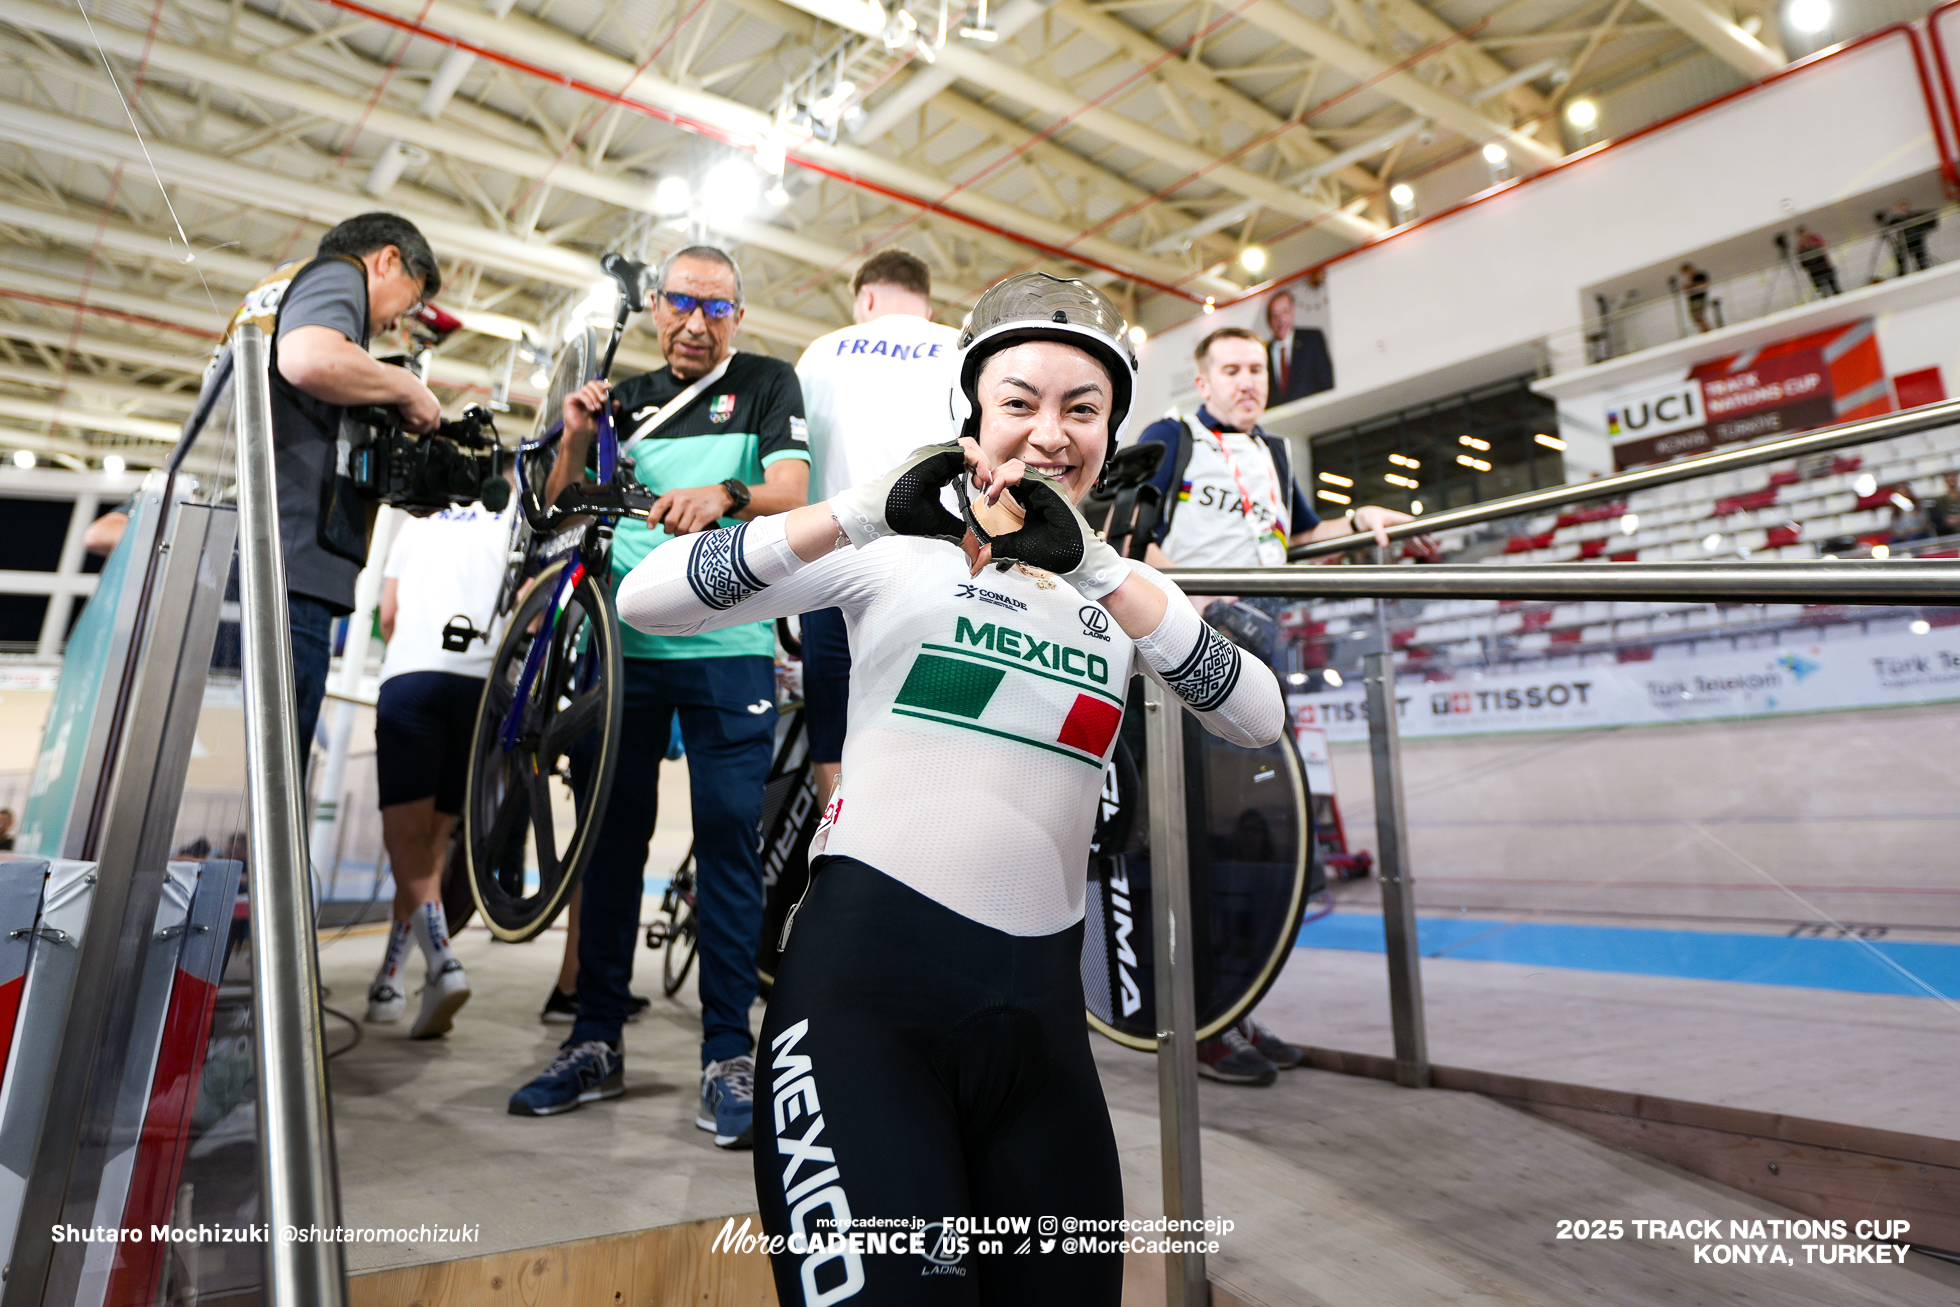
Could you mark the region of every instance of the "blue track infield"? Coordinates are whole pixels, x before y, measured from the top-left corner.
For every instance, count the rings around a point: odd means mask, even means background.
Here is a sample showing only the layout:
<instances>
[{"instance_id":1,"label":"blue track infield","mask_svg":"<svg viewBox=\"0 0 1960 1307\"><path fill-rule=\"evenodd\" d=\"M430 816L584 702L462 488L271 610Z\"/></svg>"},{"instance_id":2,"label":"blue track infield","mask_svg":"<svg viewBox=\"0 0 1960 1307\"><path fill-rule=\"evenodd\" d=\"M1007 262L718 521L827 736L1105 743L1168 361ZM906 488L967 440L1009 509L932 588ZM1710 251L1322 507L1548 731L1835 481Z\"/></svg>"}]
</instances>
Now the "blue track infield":
<instances>
[{"instance_id":1,"label":"blue track infield","mask_svg":"<svg viewBox=\"0 0 1960 1307\"><path fill-rule=\"evenodd\" d=\"M1960 945L1500 921L1484 919L1419 917L1418 942L1424 958L1448 958L1600 972L1651 975L1857 992L1960 999ZM1377 913L1338 912L1302 927L1298 947L1384 953L1382 917Z\"/></svg>"}]
</instances>

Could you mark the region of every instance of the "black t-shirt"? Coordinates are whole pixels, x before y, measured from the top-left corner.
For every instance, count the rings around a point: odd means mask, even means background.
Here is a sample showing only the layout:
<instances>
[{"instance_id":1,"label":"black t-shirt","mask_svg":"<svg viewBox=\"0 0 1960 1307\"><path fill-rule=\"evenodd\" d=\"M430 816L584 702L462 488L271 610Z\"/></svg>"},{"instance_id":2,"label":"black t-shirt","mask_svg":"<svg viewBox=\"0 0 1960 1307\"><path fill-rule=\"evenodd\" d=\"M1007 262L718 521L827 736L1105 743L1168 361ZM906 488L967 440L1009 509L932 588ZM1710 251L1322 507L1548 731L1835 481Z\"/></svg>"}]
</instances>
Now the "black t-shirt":
<instances>
[{"instance_id":1,"label":"black t-shirt","mask_svg":"<svg viewBox=\"0 0 1960 1307\"><path fill-rule=\"evenodd\" d=\"M272 416L282 545L289 593L317 599L340 613L352 612L357 577L365 560L370 503L350 493L341 475L343 408L305 393L285 380L278 370L277 344L299 326L326 326L365 349L369 335L366 271L350 260L327 256L302 267L282 294L271 358Z\"/></svg>"}]
</instances>

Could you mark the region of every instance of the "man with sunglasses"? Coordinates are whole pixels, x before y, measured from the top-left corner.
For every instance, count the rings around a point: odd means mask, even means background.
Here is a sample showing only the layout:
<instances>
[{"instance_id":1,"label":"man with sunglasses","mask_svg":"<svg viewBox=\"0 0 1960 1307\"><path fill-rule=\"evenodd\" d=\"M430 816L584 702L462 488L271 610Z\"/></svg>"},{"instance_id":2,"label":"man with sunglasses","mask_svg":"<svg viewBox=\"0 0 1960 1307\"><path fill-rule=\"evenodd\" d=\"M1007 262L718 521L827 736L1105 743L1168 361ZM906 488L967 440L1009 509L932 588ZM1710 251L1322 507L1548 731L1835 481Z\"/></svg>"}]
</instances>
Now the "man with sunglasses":
<instances>
[{"instance_id":1,"label":"man with sunglasses","mask_svg":"<svg viewBox=\"0 0 1960 1307\"><path fill-rule=\"evenodd\" d=\"M642 884L655 822L658 772L677 713L687 756L692 799L703 1029L701 1095L697 1121L724 1148L750 1144L753 1064L749 1013L759 990L756 962L764 902L757 833L776 724L773 623L753 622L695 635L661 636L621 627L625 701L617 778L581 889L574 1026L554 1062L509 1100L512 1114L548 1115L623 1093L622 1031L635 1009L629 986L637 946ZM595 430L593 414L608 403L635 476L659 496L644 521L621 521L613 542L613 586L661 542L805 505L810 467L802 394L789 363L732 349L743 316L741 274L729 255L712 246L690 246L667 257L654 284L652 318L666 367L612 385L591 382L564 401L564 434L547 493L553 497L583 469Z\"/></svg>"}]
</instances>

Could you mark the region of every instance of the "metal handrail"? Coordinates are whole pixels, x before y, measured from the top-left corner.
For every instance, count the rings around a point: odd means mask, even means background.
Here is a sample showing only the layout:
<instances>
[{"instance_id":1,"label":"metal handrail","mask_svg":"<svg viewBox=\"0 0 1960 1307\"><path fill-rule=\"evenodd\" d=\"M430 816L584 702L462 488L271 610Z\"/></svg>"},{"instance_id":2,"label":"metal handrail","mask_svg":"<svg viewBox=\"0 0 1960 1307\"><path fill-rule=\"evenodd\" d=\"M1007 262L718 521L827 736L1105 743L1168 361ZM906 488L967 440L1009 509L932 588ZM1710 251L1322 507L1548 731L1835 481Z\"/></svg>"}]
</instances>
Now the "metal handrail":
<instances>
[{"instance_id":1,"label":"metal handrail","mask_svg":"<svg viewBox=\"0 0 1960 1307\"><path fill-rule=\"evenodd\" d=\"M1960 560L1904 559L1879 560L1725 561L1424 566L1378 565L1316 568L1168 569L1164 573L1188 594L1258 596L1296 599L1353 598L1409 599L1684 600L1743 603L1960 605Z\"/></svg>"},{"instance_id":2,"label":"metal handrail","mask_svg":"<svg viewBox=\"0 0 1960 1307\"><path fill-rule=\"evenodd\" d=\"M337 1230L340 1224L338 1181L325 1074L305 814L286 586L279 527L267 350L264 332L249 324L240 327L235 344L235 420L239 470L242 657L252 850L248 862L254 995L254 1034L260 1109L260 1169L263 1203L271 1234L265 1250L265 1301L337 1307L346 1301L342 1242L312 1232Z\"/></svg>"},{"instance_id":3,"label":"metal handrail","mask_svg":"<svg viewBox=\"0 0 1960 1307\"><path fill-rule=\"evenodd\" d=\"M1777 441L1735 449L1584 482L1541 489L1423 517L1388 530L1389 539L1403 539L1647 489L1808 454L1960 424L1960 399L1826 428ZM1287 560L1294 562L1348 551L1374 543L1372 533L1358 533L1291 548Z\"/></svg>"}]
</instances>

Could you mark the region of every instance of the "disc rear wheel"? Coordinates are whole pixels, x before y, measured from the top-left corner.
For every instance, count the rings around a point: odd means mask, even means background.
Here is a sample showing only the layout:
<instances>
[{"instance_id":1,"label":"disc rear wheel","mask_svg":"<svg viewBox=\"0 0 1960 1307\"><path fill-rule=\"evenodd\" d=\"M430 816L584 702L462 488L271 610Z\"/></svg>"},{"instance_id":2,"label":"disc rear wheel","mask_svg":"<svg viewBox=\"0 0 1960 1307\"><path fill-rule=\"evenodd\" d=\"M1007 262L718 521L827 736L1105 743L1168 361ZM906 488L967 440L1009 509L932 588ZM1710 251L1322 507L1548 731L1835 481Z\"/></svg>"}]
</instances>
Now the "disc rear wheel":
<instances>
[{"instance_id":1,"label":"disc rear wheel","mask_svg":"<svg viewBox=\"0 0 1960 1307\"><path fill-rule=\"evenodd\" d=\"M592 577L573 558L546 567L518 604L485 686L472 747L463 836L471 893L489 928L500 939L516 942L532 938L551 924L591 858L613 780L623 709L618 625L604 578Z\"/></svg>"}]
</instances>

